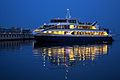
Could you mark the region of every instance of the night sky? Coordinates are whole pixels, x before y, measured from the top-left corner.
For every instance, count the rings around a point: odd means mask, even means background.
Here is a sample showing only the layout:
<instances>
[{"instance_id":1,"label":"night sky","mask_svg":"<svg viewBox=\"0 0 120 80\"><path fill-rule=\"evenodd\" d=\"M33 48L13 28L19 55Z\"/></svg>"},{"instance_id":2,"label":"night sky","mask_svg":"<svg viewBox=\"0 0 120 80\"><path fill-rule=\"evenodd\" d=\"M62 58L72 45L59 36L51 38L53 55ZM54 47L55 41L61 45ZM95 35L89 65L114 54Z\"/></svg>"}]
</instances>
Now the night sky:
<instances>
[{"instance_id":1,"label":"night sky","mask_svg":"<svg viewBox=\"0 0 120 80\"><path fill-rule=\"evenodd\" d=\"M0 24L4 26L10 27L12 26L23 27L32 28L32 29L36 28L44 23L49 21L52 18L65 18L66 10L68 8L70 9L72 18L80 18L78 19L84 22L91 22L98 21L100 25L111 29L115 32L119 32L120 30L120 29L118 29L120 26L120 0L0 0Z\"/></svg>"}]
</instances>

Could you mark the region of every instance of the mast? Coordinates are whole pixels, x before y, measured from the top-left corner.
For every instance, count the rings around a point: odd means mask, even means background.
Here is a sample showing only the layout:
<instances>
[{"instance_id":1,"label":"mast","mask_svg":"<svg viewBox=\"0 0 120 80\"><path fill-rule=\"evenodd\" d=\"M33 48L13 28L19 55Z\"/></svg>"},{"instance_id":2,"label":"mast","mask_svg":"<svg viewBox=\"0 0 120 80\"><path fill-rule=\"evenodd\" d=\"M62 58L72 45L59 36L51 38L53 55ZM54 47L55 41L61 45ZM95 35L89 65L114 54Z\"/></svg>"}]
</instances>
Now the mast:
<instances>
[{"instance_id":1,"label":"mast","mask_svg":"<svg viewBox=\"0 0 120 80\"><path fill-rule=\"evenodd\" d=\"M71 10L67 9L66 19L67 19L71 18L70 11Z\"/></svg>"}]
</instances>

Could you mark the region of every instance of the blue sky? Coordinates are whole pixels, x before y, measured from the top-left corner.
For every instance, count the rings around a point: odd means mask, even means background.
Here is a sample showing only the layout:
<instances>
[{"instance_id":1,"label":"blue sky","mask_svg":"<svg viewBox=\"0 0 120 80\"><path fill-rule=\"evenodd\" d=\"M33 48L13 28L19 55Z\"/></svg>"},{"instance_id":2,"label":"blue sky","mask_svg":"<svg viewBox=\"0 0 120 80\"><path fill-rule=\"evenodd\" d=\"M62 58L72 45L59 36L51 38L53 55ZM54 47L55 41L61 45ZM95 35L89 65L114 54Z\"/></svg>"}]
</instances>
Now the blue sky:
<instances>
[{"instance_id":1,"label":"blue sky","mask_svg":"<svg viewBox=\"0 0 120 80\"><path fill-rule=\"evenodd\" d=\"M18 26L22 27L35 28L41 25L45 22L48 22L49 19L59 17L64 18L66 13L66 9L68 8L71 10L71 14L73 18L75 17L80 19L80 20L84 22L89 21L94 22L92 21L97 21L104 26L108 25L108 24L116 26L120 26L120 24L118 24L119 19L120 15L120 1L118 0L0 0L0 23L1 25L12 26ZM116 28L117 30L117 27Z\"/></svg>"}]
</instances>

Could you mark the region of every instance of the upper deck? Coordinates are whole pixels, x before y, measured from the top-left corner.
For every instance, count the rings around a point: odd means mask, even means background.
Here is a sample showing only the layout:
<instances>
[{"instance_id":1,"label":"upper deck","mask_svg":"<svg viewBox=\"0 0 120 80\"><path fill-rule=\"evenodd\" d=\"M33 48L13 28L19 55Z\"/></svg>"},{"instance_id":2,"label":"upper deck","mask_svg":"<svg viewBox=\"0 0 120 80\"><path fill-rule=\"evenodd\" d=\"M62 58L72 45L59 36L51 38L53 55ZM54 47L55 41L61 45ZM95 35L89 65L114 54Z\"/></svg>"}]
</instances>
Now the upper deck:
<instances>
[{"instance_id":1,"label":"upper deck","mask_svg":"<svg viewBox=\"0 0 120 80\"><path fill-rule=\"evenodd\" d=\"M39 29L84 29L82 30L91 29L95 29L93 30L98 29L98 25L97 27L96 24L97 22L92 23L88 23L87 21L87 23L83 23L81 22L76 18L71 18L70 12L68 8L67 11L67 13L66 18L55 18L51 19L49 23L47 24L45 24L38 28Z\"/></svg>"},{"instance_id":2,"label":"upper deck","mask_svg":"<svg viewBox=\"0 0 120 80\"><path fill-rule=\"evenodd\" d=\"M70 18L71 19L64 18L66 19L62 18L64 19L60 18L55 18L57 19L52 19L51 18L50 23L74 23L74 24L78 23L78 19L74 19Z\"/></svg>"}]
</instances>

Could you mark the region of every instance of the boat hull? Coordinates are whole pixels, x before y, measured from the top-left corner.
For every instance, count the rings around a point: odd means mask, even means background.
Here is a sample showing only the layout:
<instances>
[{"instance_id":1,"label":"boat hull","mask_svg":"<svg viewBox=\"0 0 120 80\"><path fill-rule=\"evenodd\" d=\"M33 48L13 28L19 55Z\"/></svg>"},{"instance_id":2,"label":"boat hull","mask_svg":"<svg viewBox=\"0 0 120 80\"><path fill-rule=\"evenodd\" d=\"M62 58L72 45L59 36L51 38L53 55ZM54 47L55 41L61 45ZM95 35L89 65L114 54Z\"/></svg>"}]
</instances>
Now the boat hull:
<instances>
[{"instance_id":1,"label":"boat hull","mask_svg":"<svg viewBox=\"0 0 120 80\"><path fill-rule=\"evenodd\" d=\"M56 36L42 35L36 35L34 36L36 41L39 42L62 42L66 43L64 42L71 43L77 42L84 43L111 43L113 40L111 36L104 36L106 37L102 36L103 37L95 36Z\"/></svg>"}]
</instances>

